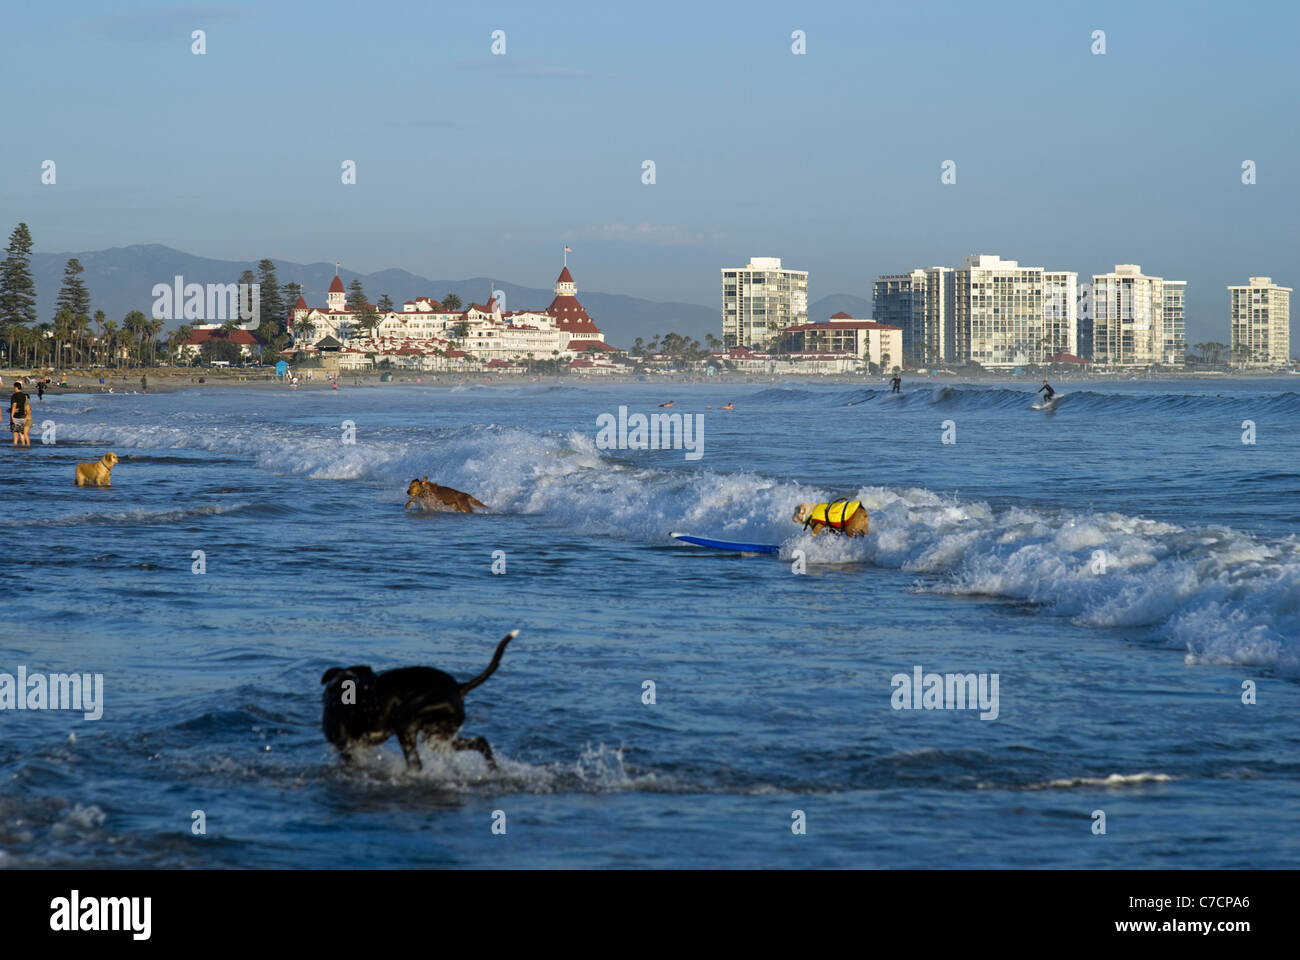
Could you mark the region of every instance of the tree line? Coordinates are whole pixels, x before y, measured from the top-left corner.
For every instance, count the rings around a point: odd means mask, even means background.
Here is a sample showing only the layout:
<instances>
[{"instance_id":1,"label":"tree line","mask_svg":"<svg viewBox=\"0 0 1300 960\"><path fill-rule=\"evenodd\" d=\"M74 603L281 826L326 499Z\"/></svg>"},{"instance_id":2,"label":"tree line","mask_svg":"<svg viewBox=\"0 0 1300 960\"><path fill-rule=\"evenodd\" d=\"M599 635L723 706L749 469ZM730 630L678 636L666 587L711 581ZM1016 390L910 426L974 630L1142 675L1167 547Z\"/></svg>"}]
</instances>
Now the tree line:
<instances>
[{"instance_id":1,"label":"tree line","mask_svg":"<svg viewBox=\"0 0 1300 960\"><path fill-rule=\"evenodd\" d=\"M165 332L166 321L137 310L130 310L120 322L107 318L103 309L92 309L92 297L81 275L85 271L77 258L67 260L53 318L43 323L38 316L36 292L31 270L33 240L28 224L20 222L11 234L0 269L0 340L8 365L60 369L79 366L116 367L152 364L161 356L174 360L181 343L191 340L195 329L187 323ZM271 259L260 260L257 271L245 270L239 279L240 284L260 284L259 325L255 332L263 344L262 359L273 363L291 342L286 322L290 308L302 294L301 285L293 281L280 287ZM226 322L200 349L205 359L239 359L241 349L230 336L242 323L237 317Z\"/></svg>"}]
</instances>

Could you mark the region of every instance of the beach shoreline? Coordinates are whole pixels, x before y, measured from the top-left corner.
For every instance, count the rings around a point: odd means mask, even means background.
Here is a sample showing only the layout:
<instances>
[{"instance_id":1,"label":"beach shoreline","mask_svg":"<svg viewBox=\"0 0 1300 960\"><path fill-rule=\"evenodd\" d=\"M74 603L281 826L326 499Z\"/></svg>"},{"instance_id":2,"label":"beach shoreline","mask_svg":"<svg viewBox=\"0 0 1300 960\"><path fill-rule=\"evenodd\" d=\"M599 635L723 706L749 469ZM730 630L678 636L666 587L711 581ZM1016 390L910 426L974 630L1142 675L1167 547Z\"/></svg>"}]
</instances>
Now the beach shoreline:
<instances>
[{"instance_id":1,"label":"beach shoreline","mask_svg":"<svg viewBox=\"0 0 1300 960\"><path fill-rule=\"evenodd\" d=\"M888 389L890 377L853 375L761 375L730 372L708 377L684 374L572 375L461 375L394 371L387 381L380 372L339 376L339 389L372 388L391 386L446 388L470 386L519 386L533 384L584 386L647 384L658 383L676 386L729 386L827 383ZM64 373L18 369L0 369L5 391L18 379L30 387L38 378L51 377L47 394L113 394L166 393L199 388L240 388L264 390L333 390L334 382L323 376L300 380L296 387L266 371L197 371L183 368L158 368L147 372L147 392L141 389L141 370ZM1233 371L1129 376L1114 374L1048 377L1058 384L1146 382L1209 383L1224 381L1276 380L1289 376L1286 372L1238 372ZM1042 375L1024 376L962 373L923 375L903 373L904 389L926 383L984 385L1015 383L1038 384Z\"/></svg>"}]
</instances>

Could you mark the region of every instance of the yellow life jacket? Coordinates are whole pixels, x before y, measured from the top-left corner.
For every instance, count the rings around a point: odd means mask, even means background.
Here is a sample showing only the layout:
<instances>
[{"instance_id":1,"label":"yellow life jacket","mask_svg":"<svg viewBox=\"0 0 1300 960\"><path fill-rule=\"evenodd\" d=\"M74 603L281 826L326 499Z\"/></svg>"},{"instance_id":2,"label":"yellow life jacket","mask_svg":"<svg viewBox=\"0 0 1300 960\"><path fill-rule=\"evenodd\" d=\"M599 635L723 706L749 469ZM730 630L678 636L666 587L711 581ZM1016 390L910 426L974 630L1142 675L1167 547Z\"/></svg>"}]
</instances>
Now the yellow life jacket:
<instances>
[{"instance_id":1,"label":"yellow life jacket","mask_svg":"<svg viewBox=\"0 0 1300 960\"><path fill-rule=\"evenodd\" d=\"M830 503L820 503L815 506L805 523L805 528L815 522L823 523L839 533L859 510L864 509L860 501L838 500Z\"/></svg>"}]
</instances>

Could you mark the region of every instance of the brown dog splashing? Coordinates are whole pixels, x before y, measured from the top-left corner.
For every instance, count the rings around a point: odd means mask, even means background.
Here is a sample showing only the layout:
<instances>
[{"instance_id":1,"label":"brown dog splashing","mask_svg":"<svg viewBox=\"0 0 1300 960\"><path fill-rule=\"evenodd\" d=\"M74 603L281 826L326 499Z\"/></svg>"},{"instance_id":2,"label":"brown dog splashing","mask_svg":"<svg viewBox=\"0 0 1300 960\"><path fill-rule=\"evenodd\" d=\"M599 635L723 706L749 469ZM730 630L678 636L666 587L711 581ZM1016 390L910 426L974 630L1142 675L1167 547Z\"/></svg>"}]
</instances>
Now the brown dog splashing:
<instances>
[{"instance_id":1,"label":"brown dog splashing","mask_svg":"<svg viewBox=\"0 0 1300 960\"><path fill-rule=\"evenodd\" d=\"M408 486L408 501L403 509L408 509L414 504L419 504L425 509L448 509L464 513L472 513L475 506L486 509L486 505L471 495L455 489L430 482L427 476L422 479L413 479Z\"/></svg>"}]
</instances>

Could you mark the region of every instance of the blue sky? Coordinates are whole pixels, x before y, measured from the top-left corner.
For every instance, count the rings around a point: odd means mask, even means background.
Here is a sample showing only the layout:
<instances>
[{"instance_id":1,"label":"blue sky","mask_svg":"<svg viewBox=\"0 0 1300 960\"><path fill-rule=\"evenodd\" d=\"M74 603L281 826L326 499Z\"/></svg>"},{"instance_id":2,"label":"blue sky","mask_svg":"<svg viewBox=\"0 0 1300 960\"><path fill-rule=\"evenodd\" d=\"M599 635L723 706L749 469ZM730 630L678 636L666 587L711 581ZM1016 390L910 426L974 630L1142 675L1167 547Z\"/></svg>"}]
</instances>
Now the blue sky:
<instances>
[{"instance_id":1,"label":"blue sky","mask_svg":"<svg viewBox=\"0 0 1300 960\"><path fill-rule=\"evenodd\" d=\"M158 242L209 257L341 261L361 272L396 266L439 279L483 275L540 287L552 283L565 242L581 288L715 305L721 269L763 254L810 271L810 298L843 291L868 297L876 274L957 261L975 251L1088 275L1127 261L1188 284L1190 339L1226 339L1227 285L1261 273L1290 286L1300 282L1293 232L1300 193L1294 48L1300 14L1288 3L768 3L290 3L73 3L7 8L0 54L6 148L0 152L0 231L27 220L41 252ZM41 161L57 162L57 185L40 184ZM207 54L191 54L191 30L206 30ZM942 161L956 161L957 184L940 184ZM506 55L491 55L492 30L506 31ZM342 161L357 162L357 184L340 183ZM1257 163L1257 184L1241 184L1241 161ZM793 30L806 31L807 54L791 54ZM1106 31L1106 55L1090 53L1095 29ZM657 183L641 183L641 162L655 161Z\"/></svg>"}]
</instances>

